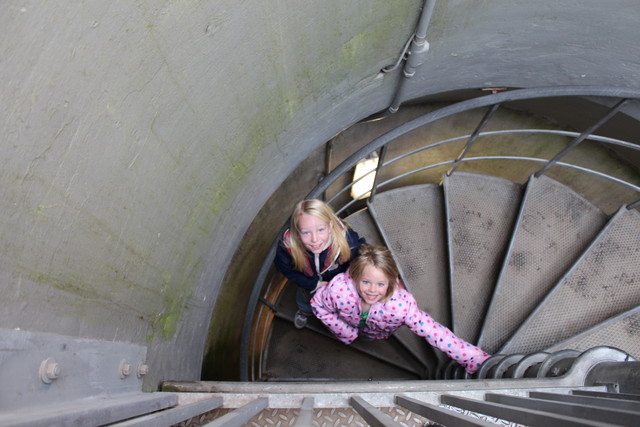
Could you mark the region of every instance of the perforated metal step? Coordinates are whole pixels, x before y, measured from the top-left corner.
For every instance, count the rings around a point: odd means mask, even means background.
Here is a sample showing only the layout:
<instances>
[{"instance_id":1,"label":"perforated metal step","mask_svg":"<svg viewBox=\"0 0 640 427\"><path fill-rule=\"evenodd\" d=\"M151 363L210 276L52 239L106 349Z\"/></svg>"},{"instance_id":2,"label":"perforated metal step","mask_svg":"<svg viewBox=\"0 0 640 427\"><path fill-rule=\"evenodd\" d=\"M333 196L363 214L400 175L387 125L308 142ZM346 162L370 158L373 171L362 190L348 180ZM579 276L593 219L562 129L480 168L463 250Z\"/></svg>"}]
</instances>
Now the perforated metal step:
<instances>
[{"instance_id":1,"label":"perforated metal step","mask_svg":"<svg viewBox=\"0 0 640 427\"><path fill-rule=\"evenodd\" d=\"M452 318L453 330L457 335L470 342L476 342L479 334L482 320L486 313L520 205L522 189L520 185L504 179L485 175L457 172L444 180L451 284Z\"/></svg>"},{"instance_id":2,"label":"perforated metal step","mask_svg":"<svg viewBox=\"0 0 640 427\"><path fill-rule=\"evenodd\" d=\"M450 327L450 306L445 237L443 199L441 188L436 185L420 185L407 187L378 194L370 207L374 218L381 227L383 237L394 254L401 270L407 287L415 297L419 305L437 321Z\"/></svg>"},{"instance_id":3,"label":"perforated metal step","mask_svg":"<svg viewBox=\"0 0 640 427\"><path fill-rule=\"evenodd\" d=\"M570 267L598 233L607 220L605 214L571 189L549 178L542 176L538 178L531 177L528 184L512 241L501 271L482 329L478 343L486 352L494 353L501 347Z\"/></svg>"},{"instance_id":4,"label":"perforated metal step","mask_svg":"<svg viewBox=\"0 0 640 427\"><path fill-rule=\"evenodd\" d=\"M640 287L637 282L640 277L640 214L636 211L622 208L612 219L607 226L576 264L547 296L502 348L500 352L533 352L541 350L605 321L609 318L640 305ZM599 344L606 345L606 341Z\"/></svg>"},{"instance_id":5,"label":"perforated metal step","mask_svg":"<svg viewBox=\"0 0 640 427\"><path fill-rule=\"evenodd\" d=\"M418 360L424 365L425 369L424 375L428 378L432 378L435 374L434 370L427 368L436 366L436 362L433 351L423 339L412 332L406 327L403 327L394 333L395 338ZM346 220L352 228L362 236L366 238L368 244L380 246L385 246L385 242L380 234L376 225L370 214L369 209L363 209L347 217Z\"/></svg>"},{"instance_id":6,"label":"perforated metal step","mask_svg":"<svg viewBox=\"0 0 640 427\"><path fill-rule=\"evenodd\" d=\"M637 359L640 359L640 306L593 326L585 331L567 339L554 344L548 347L547 351L551 352L566 349L574 349L580 351L605 343L609 346L619 349L628 353Z\"/></svg>"},{"instance_id":7,"label":"perforated metal step","mask_svg":"<svg viewBox=\"0 0 640 427\"><path fill-rule=\"evenodd\" d=\"M345 220L360 236L365 238L368 244L378 246L384 246L384 241L377 228L367 209L363 209L348 216Z\"/></svg>"}]
</instances>

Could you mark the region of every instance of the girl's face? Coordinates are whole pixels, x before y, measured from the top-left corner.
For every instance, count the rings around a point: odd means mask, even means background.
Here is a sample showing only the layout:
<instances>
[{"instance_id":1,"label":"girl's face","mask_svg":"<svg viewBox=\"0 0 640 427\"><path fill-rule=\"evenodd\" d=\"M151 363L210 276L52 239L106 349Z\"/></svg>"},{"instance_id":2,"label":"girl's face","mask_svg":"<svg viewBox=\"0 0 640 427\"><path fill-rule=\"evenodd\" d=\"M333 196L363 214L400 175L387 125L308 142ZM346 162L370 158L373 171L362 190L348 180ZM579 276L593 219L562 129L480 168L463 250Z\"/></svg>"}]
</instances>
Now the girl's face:
<instances>
[{"instance_id":1,"label":"girl's face","mask_svg":"<svg viewBox=\"0 0 640 427\"><path fill-rule=\"evenodd\" d=\"M315 254L318 254L322 252L330 241L330 232L332 224L325 222L321 219L315 216L303 213L298 219L299 238L307 250Z\"/></svg>"},{"instance_id":2,"label":"girl's face","mask_svg":"<svg viewBox=\"0 0 640 427\"><path fill-rule=\"evenodd\" d=\"M384 299L387 293L387 291L391 283L388 277L379 269L371 265L367 265L363 270L363 272L357 284L357 289L360 296L367 304L372 305Z\"/></svg>"}]
</instances>

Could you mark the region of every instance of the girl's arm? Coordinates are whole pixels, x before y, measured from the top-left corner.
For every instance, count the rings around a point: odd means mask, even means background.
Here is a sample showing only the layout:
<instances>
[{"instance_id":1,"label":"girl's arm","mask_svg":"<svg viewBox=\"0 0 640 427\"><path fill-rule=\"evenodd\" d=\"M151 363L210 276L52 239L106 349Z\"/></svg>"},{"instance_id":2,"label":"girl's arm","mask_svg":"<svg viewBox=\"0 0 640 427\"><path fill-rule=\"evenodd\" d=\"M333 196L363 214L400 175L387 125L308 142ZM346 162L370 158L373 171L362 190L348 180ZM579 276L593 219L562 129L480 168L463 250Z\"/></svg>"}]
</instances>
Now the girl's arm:
<instances>
[{"instance_id":1,"label":"girl's arm","mask_svg":"<svg viewBox=\"0 0 640 427\"><path fill-rule=\"evenodd\" d=\"M358 255L359 250L362 245L367 244L365 237L360 237L356 231L352 228L348 228L346 234L347 241L351 250L351 261Z\"/></svg>"},{"instance_id":2,"label":"girl's arm","mask_svg":"<svg viewBox=\"0 0 640 427\"><path fill-rule=\"evenodd\" d=\"M408 312L405 322L413 332L425 338L429 344L437 348L464 367L467 372L471 374L475 373L483 362L491 356L479 348L469 343L458 337L450 330L437 322L427 313L419 309L415 300L412 295L407 293Z\"/></svg>"},{"instance_id":3,"label":"girl's arm","mask_svg":"<svg viewBox=\"0 0 640 427\"><path fill-rule=\"evenodd\" d=\"M292 257L287 252L281 245L279 245L275 257L274 264L277 270L285 276L288 280L305 289L311 291L315 289L318 282L318 277L312 276L308 276L301 272L294 269Z\"/></svg>"},{"instance_id":4,"label":"girl's arm","mask_svg":"<svg viewBox=\"0 0 640 427\"><path fill-rule=\"evenodd\" d=\"M357 338L358 334L357 327L354 327L345 322L340 316L340 310L335 302L336 300L336 292L334 288L336 285L336 281L340 281L344 282L340 274L326 286L321 288L316 292L311 301L311 305L315 316L341 341L346 344L349 344Z\"/></svg>"}]
</instances>

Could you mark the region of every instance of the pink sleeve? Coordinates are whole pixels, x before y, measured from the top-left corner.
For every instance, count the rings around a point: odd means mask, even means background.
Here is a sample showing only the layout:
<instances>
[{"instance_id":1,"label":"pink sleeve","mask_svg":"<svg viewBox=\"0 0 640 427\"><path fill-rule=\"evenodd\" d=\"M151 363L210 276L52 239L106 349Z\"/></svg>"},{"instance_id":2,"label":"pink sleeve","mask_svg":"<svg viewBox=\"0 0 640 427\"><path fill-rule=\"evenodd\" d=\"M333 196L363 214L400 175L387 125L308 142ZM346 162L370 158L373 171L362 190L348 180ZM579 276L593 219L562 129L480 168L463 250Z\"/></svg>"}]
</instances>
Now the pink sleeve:
<instances>
[{"instance_id":1,"label":"pink sleeve","mask_svg":"<svg viewBox=\"0 0 640 427\"><path fill-rule=\"evenodd\" d=\"M316 292L311 301L311 305L315 316L341 341L346 344L349 344L355 340L358 335L358 328L348 325L340 316L340 311L336 303L336 295L344 284L343 273L333 279L329 284L319 289Z\"/></svg>"},{"instance_id":2,"label":"pink sleeve","mask_svg":"<svg viewBox=\"0 0 640 427\"><path fill-rule=\"evenodd\" d=\"M464 367L467 372L471 374L475 373L483 362L491 356L479 348L469 343L458 337L450 330L437 322L427 313L419 309L415 300L409 293L408 295L407 302L409 306L408 313L405 322L413 332L425 338L429 344L439 349L449 357Z\"/></svg>"}]
</instances>

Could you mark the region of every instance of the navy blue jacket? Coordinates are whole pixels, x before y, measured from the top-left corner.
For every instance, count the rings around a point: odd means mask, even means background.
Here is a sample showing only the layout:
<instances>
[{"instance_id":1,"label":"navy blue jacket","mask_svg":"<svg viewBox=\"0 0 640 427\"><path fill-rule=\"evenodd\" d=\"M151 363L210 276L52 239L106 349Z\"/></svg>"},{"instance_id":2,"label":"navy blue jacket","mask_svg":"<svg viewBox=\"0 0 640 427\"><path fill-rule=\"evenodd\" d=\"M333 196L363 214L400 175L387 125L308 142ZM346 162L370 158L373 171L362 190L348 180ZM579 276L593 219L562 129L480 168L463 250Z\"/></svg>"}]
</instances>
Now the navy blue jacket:
<instances>
[{"instance_id":1,"label":"navy blue jacket","mask_svg":"<svg viewBox=\"0 0 640 427\"><path fill-rule=\"evenodd\" d=\"M338 274L346 271L351 260L357 256L360 246L366 243L365 239L360 237L353 229L347 228L346 235L347 241L351 250L351 255L348 262L337 265L335 269L330 269L319 275L313 262L314 256L311 252L306 251L307 257L311 260L310 264L313 271L313 276L308 276L301 272L294 269L293 264L293 259L289 253L281 240L278 246L274 262L276 269L284 275L288 280L305 289L311 291L315 289L319 281L329 281ZM328 249L320 253L319 263L322 267L326 258Z\"/></svg>"}]
</instances>

